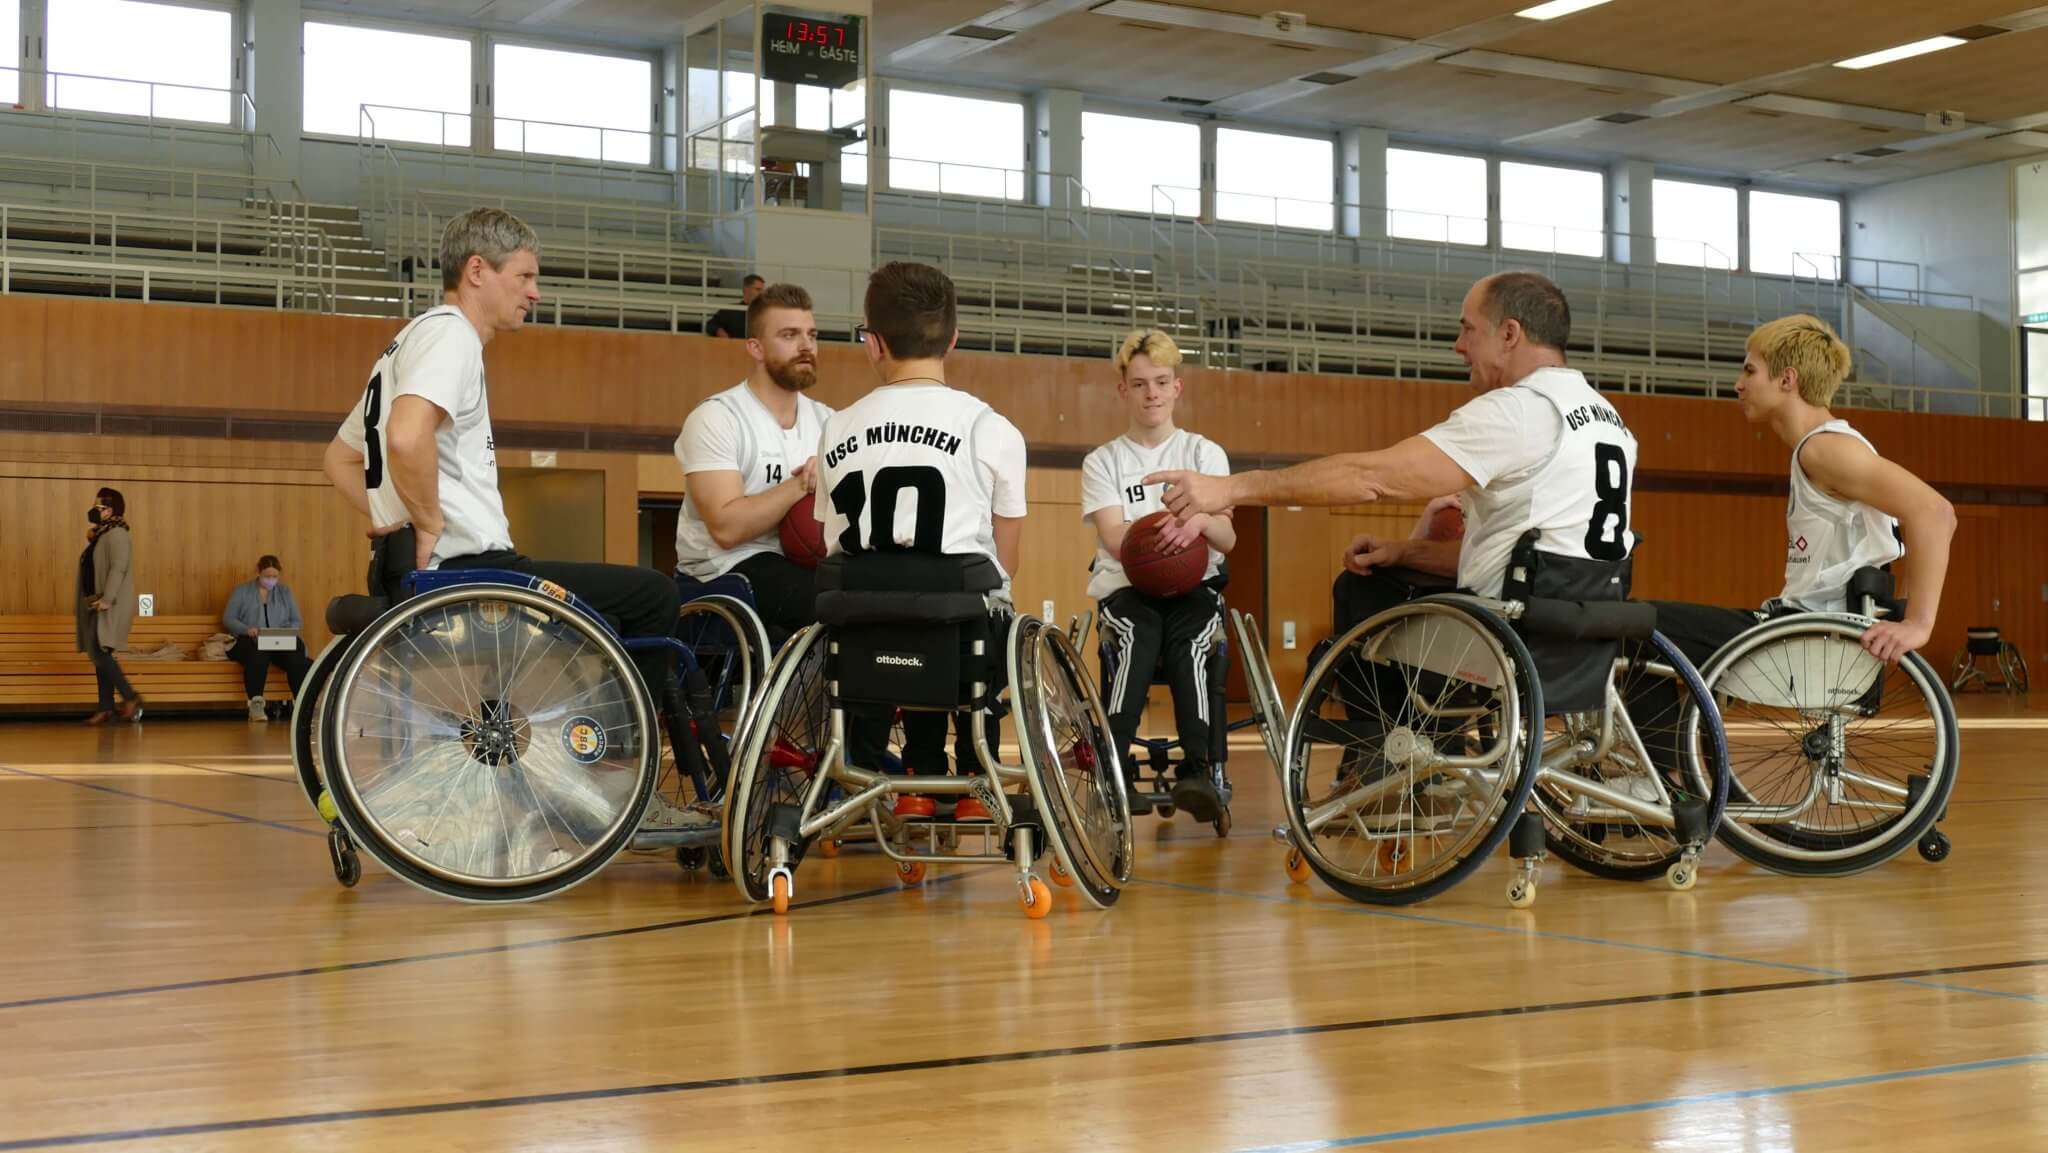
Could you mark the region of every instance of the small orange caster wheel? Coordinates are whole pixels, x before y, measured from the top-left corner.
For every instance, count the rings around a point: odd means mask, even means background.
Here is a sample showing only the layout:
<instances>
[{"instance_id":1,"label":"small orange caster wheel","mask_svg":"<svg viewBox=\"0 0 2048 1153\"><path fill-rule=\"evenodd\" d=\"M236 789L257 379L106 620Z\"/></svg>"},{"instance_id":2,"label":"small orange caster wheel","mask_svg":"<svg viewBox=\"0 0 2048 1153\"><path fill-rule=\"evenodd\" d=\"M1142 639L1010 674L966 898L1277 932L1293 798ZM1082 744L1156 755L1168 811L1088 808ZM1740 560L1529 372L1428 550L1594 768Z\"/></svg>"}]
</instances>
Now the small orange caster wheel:
<instances>
[{"instance_id":1,"label":"small orange caster wheel","mask_svg":"<svg viewBox=\"0 0 2048 1153\"><path fill-rule=\"evenodd\" d=\"M1310 878L1311 869L1302 852L1297 848L1292 848L1287 851L1284 861L1284 869L1291 882L1304 885Z\"/></svg>"},{"instance_id":2,"label":"small orange caster wheel","mask_svg":"<svg viewBox=\"0 0 2048 1153\"><path fill-rule=\"evenodd\" d=\"M790 875L778 873L770 877L771 902L774 913L781 915L788 913L792 892L792 884Z\"/></svg>"},{"instance_id":3,"label":"small orange caster wheel","mask_svg":"<svg viewBox=\"0 0 2048 1153\"><path fill-rule=\"evenodd\" d=\"M906 886L914 886L920 884L926 875L926 864L922 862L899 862L897 870L899 881Z\"/></svg>"},{"instance_id":4,"label":"small orange caster wheel","mask_svg":"<svg viewBox=\"0 0 2048 1153\"><path fill-rule=\"evenodd\" d=\"M816 847L820 856L825 859L834 859L840 855L840 841L828 838L817 842Z\"/></svg>"},{"instance_id":5,"label":"small orange caster wheel","mask_svg":"<svg viewBox=\"0 0 2048 1153\"><path fill-rule=\"evenodd\" d=\"M1072 887L1075 883L1074 877L1056 857L1051 864L1050 873L1054 883L1062 887Z\"/></svg>"},{"instance_id":6,"label":"small orange caster wheel","mask_svg":"<svg viewBox=\"0 0 2048 1153\"><path fill-rule=\"evenodd\" d=\"M1042 919L1048 915L1052 906L1052 898L1050 889L1044 882L1033 876L1028 879L1028 896L1020 892L1020 903L1026 917L1035 920Z\"/></svg>"}]
</instances>

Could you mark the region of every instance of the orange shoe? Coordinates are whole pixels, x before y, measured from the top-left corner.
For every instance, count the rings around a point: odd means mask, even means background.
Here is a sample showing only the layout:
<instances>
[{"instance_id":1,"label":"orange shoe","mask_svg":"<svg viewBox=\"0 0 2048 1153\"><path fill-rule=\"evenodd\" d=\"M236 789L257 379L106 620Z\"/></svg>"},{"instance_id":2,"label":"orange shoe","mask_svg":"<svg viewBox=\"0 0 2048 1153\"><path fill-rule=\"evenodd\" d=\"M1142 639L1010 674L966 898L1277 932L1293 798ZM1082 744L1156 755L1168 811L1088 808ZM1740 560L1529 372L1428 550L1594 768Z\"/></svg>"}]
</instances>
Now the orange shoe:
<instances>
[{"instance_id":1,"label":"orange shoe","mask_svg":"<svg viewBox=\"0 0 2048 1153\"><path fill-rule=\"evenodd\" d=\"M967 795L956 801L954 819L962 821L973 820L990 820L990 813L978 797Z\"/></svg>"},{"instance_id":2,"label":"orange shoe","mask_svg":"<svg viewBox=\"0 0 2048 1153\"><path fill-rule=\"evenodd\" d=\"M936 806L931 797L919 795L902 794L895 796L894 813L898 818L919 818L930 819L936 815Z\"/></svg>"}]
</instances>

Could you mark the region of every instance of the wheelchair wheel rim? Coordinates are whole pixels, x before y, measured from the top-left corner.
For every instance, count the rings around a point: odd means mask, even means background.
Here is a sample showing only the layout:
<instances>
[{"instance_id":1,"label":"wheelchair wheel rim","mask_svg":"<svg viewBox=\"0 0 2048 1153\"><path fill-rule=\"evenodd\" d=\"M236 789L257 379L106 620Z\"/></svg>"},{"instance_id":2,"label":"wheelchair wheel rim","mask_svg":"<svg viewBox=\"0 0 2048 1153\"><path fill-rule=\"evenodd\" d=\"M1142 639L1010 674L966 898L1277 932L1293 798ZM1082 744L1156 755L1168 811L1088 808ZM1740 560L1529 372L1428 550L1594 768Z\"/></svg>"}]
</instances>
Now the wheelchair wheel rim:
<instances>
[{"instance_id":1,"label":"wheelchair wheel rim","mask_svg":"<svg viewBox=\"0 0 2048 1153\"><path fill-rule=\"evenodd\" d=\"M829 735L829 705L825 692L823 629L814 624L789 640L770 665L762 693L743 720L735 743L734 784L727 792L722 824L722 847L732 879L749 901L767 901L767 810L774 803L800 803L813 774L826 770L823 762ZM776 764L778 743L812 758L809 768L783 767ZM789 863L793 866L801 856L804 845L794 845Z\"/></svg>"},{"instance_id":2,"label":"wheelchair wheel rim","mask_svg":"<svg viewBox=\"0 0 2048 1153\"><path fill-rule=\"evenodd\" d=\"M1860 617L1812 614L1764 624L1728 645L1711 661L1705 677L1727 728L1733 785L1724 833L1752 849L1827 871L1852 871L1878 862L1908 846L1952 788L1958 756L1958 733L1942 680L1917 652L1888 668L1863 652L1860 638L1871 622ZM1928 781L1915 799L1908 780L1923 772Z\"/></svg>"},{"instance_id":3,"label":"wheelchair wheel rim","mask_svg":"<svg viewBox=\"0 0 2048 1153\"><path fill-rule=\"evenodd\" d=\"M1013 631L1011 675L1020 712L1019 743L1035 797L1058 810L1059 837L1055 845L1067 867L1086 882L1083 890L1100 906L1111 902L1132 874L1136 846L1126 796L1120 782L1106 715L1079 654L1066 633L1025 617Z\"/></svg>"},{"instance_id":4,"label":"wheelchair wheel rim","mask_svg":"<svg viewBox=\"0 0 2048 1153\"><path fill-rule=\"evenodd\" d=\"M496 586L458 586L407 601L367 629L337 673L323 735L336 808L353 837L396 874L441 894L475 900L523 899L559 891L586 878L623 848L646 806L660 755L654 709L626 653L608 631L559 601L528 590Z\"/></svg>"},{"instance_id":5,"label":"wheelchair wheel rim","mask_svg":"<svg viewBox=\"0 0 2048 1153\"><path fill-rule=\"evenodd\" d=\"M310 806L319 811L319 796L326 786L319 736L326 687L347 646L347 638L334 638L315 657L294 698L291 720L291 750L295 771Z\"/></svg>"},{"instance_id":6,"label":"wheelchair wheel rim","mask_svg":"<svg viewBox=\"0 0 2048 1153\"><path fill-rule=\"evenodd\" d=\"M1521 657L1475 615L1488 610L1427 597L1395 606L1357 625L1334 643L1310 674L1288 724L1283 768L1285 805L1296 845L1319 871L1371 891L1387 894L1426 893L1465 866L1519 809L1517 795L1532 787L1527 705L1515 688L1524 681ZM1393 665L1397 649L1427 664L1415 667L1426 673L1440 665L1445 688L1421 694L1430 714L1481 709L1467 721L1433 715L1425 719L1372 699L1365 719L1320 717L1325 702L1347 710L1338 691L1350 687L1362 698L1372 687L1346 669L1346 662L1367 659L1353 648L1371 641L1372 664ZM1423 740L1481 746L1492 769L1469 770L1464 777L1393 764L1387 753L1395 730L1428 728ZM1308 743L1326 728L1329 735L1344 734L1327 797L1309 795L1317 750ZM1452 621L1463 630L1463 644L1455 650L1432 650ZM1396 666L1390 670L1408 693L1423 685L1420 673ZM1447 810L1452 820L1450 838L1434 831ZM1452 694L1469 690L1474 704L1453 703ZM1369 812L1344 797L1368 794ZM1392 632L1395 628L1419 630L1410 636Z\"/></svg>"}]
</instances>

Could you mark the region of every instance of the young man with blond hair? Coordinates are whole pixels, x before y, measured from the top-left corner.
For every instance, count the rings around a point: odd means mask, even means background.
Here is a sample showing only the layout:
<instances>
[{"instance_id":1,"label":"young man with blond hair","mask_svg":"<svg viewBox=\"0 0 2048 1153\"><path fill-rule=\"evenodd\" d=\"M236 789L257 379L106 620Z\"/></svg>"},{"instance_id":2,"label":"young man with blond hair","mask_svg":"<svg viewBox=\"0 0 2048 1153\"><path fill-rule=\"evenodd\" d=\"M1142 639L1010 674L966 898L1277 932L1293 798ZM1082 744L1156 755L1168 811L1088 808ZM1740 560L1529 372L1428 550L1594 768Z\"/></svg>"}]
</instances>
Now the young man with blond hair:
<instances>
[{"instance_id":1,"label":"young man with blond hair","mask_svg":"<svg viewBox=\"0 0 2048 1153\"><path fill-rule=\"evenodd\" d=\"M1204 437L1176 427L1173 412L1184 387L1179 370L1182 354L1170 336L1155 329L1129 333L1114 356L1118 393L1128 412L1128 428L1122 436L1091 451L1082 464L1081 512L1099 538L1087 594L1096 600L1103 637L1114 653L1114 678L1103 687L1115 745L1127 758L1146 705L1153 670L1163 654L1184 758L1172 793L1174 804L1198 821L1215 821L1223 802L1210 774L1215 729L1224 719L1211 715L1212 698L1219 698L1226 673L1223 658L1223 558L1237 543L1229 511L1169 524L1157 543L1164 553L1202 547L1209 555L1202 585L1177 597L1156 597L1133 588L1118 558L1129 525L1163 507L1160 484L1144 484L1144 477L1163 469L1183 469L1207 475L1228 476L1230 466L1224 450Z\"/></svg>"},{"instance_id":2,"label":"young man with blond hair","mask_svg":"<svg viewBox=\"0 0 2048 1153\"><path fill-rule=\"evenodd\" d=\"M1736 394L1744 415L1752 424L1767 424L1792 451L1786 530L1786 563L1783 590L1765 609L1825 612L1856 611L1848 602L1848 583L1856 571L1902 563L1909 608L1903 620L1879 622L1864 633L1863 648L1889 663L1927 644L1937 614L1956 517L1949 502L1911 472L1879 455L1869 440L1828 408L1851 367L1851 352L1826 323L1810 315L1792 315L1762 325L1750 336ZM1659 628L1696 663L1704 664L1718 648L1759 621L1757 612L1664 601L1659 604Z\"/></svg>"}]
</instances>

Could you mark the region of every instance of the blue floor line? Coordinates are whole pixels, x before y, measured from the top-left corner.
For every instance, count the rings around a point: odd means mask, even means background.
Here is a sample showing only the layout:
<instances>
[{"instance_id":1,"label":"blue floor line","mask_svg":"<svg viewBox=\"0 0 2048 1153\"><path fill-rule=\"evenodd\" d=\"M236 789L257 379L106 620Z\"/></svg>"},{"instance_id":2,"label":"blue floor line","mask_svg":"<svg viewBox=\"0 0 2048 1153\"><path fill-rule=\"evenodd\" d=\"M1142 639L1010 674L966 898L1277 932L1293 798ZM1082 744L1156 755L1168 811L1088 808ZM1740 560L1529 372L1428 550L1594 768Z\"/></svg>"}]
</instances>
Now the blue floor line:
<instances>
[{"instance_id":1,"label":"blue floor line","mask_svg":"<svg viewBox=\"0 0 2048 1153\"><path fill-rule=\"evenodd\" d=\"M1301 1153L1500 1130L1722 1103L1965 1074L2048 1062L2048 1052L2027 1055L1817 1081L1691 1095L1474 1122L1389 1131L1345 1138L1307 1141L1242 1149L1236 1153Z\"/></svg>"}]
</instances>

